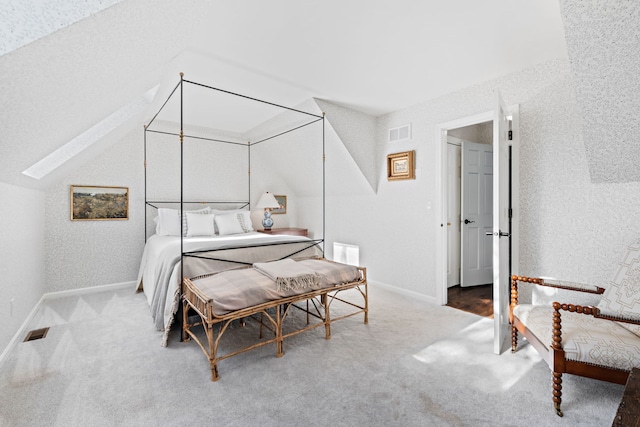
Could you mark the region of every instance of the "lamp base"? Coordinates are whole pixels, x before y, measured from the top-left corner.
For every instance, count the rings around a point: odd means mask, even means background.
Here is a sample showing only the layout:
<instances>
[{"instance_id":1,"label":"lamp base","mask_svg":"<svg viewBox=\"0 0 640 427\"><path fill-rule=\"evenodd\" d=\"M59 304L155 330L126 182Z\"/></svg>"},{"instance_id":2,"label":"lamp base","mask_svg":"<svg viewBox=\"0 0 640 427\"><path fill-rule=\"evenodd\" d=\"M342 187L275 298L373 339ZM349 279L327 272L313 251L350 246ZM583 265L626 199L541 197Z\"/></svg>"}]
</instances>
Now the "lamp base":
<instances>
[{"instance_id":1,"label":"lamp base","mask_svg":"<svg viewBox=\"0 0 640 427\"><path fill-rule=\"evenodd\" d=\"M264 216L264 218L262 222L263 228L266 230L270 230L273 225L273 220L271 217L271 213L269 209L265 209Z\"/></svg>"}]
</instances>

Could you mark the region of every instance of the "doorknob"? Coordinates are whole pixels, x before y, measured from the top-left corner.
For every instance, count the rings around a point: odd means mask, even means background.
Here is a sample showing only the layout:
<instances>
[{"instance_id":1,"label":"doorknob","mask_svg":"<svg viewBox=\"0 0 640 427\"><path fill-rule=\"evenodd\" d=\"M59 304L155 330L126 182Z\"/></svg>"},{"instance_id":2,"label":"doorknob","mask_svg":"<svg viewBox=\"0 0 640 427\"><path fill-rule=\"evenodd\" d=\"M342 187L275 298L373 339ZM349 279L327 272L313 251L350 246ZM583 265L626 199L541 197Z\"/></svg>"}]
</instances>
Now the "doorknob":
<instances>
[{"instance_id":1,"label":"doorknob","mask_svg":"<svg viewBox=\"0 0 640 427\"><path fill-rule=\"evenodd\" d=\"M504 232L500 231L498 232L486 232L485 235L490 236L495 235L493 236L504 237L509 237L511 236L509 232Z\"/></svg>"},{"instance_id":2,"label":"doorknob","mask_svg":"<svg viewBox=\"0 0 640 427\"><path fill-rule=\"evenodd\" d=\"M465 219L464 222L465 224L474 223L476 222L471 220Z\"/></svg>"}]
</instances>

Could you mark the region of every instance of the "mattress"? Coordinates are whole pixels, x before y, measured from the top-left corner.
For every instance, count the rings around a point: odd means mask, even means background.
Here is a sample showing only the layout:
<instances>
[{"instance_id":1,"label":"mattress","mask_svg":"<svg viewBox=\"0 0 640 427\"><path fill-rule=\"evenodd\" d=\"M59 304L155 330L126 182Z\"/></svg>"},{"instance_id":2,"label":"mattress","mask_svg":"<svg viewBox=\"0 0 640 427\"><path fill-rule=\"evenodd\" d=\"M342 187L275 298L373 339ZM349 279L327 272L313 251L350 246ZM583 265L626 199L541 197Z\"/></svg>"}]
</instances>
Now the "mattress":
<instances>
[{"instance_id":1,"label":"mattress","mask_svg":"<svg viewBox=\"0 0 640 427\"><path fill-rule=\"evenodd\" d=\"M200 255L204 257L211 256L204 251L214 250L217 259L226 257L232 261L216 262L201 258L185 258L184 267L181 262L181 241L179 236L165 236L153 235L147 240L141 261L137 283L144 293L151 310L151 314L157 329L165 331L163 342L166 346L168 333L179 304L181 268L184 268L183 275L190 278L238 267L237 261L244 261L248 263L268 261L284 257L295 251L293 244L303 248L313 244L312 240L302 236L272 235L257 232L209 237L185 237L182 244L185 252L202 251ZM321 251L315 245L312 249L301 252L307 255L316 255Z\"/></svg>"}]
</instances>

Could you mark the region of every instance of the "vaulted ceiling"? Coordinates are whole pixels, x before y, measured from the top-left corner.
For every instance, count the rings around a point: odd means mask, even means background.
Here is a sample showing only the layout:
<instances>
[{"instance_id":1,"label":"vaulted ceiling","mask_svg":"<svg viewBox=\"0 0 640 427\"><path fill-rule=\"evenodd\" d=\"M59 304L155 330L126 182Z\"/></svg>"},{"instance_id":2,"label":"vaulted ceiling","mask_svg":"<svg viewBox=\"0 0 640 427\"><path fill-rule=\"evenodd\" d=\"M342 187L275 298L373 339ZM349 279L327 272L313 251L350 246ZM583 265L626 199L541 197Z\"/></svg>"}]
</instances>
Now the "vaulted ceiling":
<instances>
[{"instance_id":1,"label":"vaulted ceiling","mask_svg":"<svg viewBox=\"0 0 640 427\"><path fill-rule=\"evenodd\" d=\"M240 0L232 2L196 0L178 3L174 0L66 1L58 0L37 5L14 2L0 6L4 41L0 46L0 111L3 130L0 134L0 181L39 189L47 186L76 163L109 145L96 127L106 128L105 118L112 118L108 136L120 135L142 126L177 83L179 72L185 72L185 78L285 105L297 105L313 96L372 115L381 115L555 58L568 56L559 3L554 1L498 0L485 1L459 0L432 2L412 0L386 1L328 0L321 2ZM86 132L95 133L99 142L83 149L83 155L62 165L57 171L38 180L22 175L22 171ZM139 104L144 94L158 87L156 98L148 107ZM247 126L237 122L237 131Z\"/></svg>"}]
</instances>

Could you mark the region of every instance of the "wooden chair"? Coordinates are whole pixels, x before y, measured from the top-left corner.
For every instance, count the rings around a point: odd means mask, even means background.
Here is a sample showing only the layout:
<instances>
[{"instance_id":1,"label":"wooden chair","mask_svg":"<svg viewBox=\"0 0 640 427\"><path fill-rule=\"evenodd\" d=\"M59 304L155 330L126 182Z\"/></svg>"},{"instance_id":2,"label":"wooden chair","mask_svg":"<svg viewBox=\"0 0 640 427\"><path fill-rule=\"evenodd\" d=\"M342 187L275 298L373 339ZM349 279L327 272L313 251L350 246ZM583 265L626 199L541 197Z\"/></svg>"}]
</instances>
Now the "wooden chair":
<instances>
[{"instance_id":1,"label":"wooden chair","mask_svg":"<svg viewBox=\"0 0 640 427\"><path fill-rule=\"evenodd\" d=\"M539 278L512 276L510 319L512 327L512 352L516 352L518 341L518 331L537 350L551 369L553 376L553 402L557 415L561 416L562 374L566 373L625 385L630 371L634 368L640 368L640 240L631 244L613 279L605 289L601 287ZM518 283L531 283L535 288L552 289L572 303L561 303L557 301L541 303L534 299L529 303L519 303Z\"/></svg>"}]
</instances>

